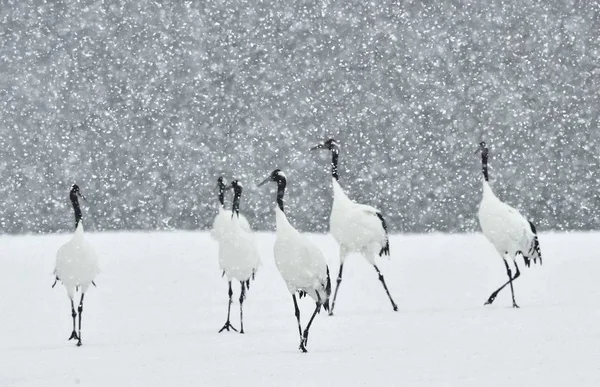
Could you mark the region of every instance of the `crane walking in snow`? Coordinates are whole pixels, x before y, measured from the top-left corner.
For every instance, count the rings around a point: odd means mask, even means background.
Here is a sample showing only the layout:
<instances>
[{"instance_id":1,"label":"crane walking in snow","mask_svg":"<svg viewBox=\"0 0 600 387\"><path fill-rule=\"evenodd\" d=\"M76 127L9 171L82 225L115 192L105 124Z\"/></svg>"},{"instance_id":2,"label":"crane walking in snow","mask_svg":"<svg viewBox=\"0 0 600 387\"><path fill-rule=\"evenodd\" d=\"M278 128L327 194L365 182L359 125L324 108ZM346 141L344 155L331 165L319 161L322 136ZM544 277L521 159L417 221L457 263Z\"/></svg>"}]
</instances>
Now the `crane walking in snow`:
<instances>
[{"instance_id":1,"label":"crane walking in snow","mask_svg":"<svg viewBox=\"0 0 600 387\"><path fill-rule=\"evenodd\" d=\"M233 294L232 287L233 278L241 283L241 291L239 300L240 306L240 333L244 334L243 319L243 302L246 296L246 291L250 286L250 280L254 279L260 260L257 246L254 236L247 220L239 211L242 188L242 184L235 179L227 189L233 189L234 193L233 203L231 212L227 211L222 208L224 204L223 198L225 187L223 179L219 177L218 184L221 207L213 226L213 236L219 241L219 267L228 280L228 294L229 298L227 320L219 332L232 330L237 331L230 323L230 314Z\"/></svg>"},{"instance_id":2,"label":"crane walking in snow","mask_svg":"<svg viewBox=\"0 0 600 387\"><path fill-rule=\"evenodd\" d=\"M322 306L329 311L329 299L331 291L331 285L328 266L320 249L305 236L292 227L285 214L283 199L287 182L285 174L277 168L259 186L271 181L276 183L278 188L277 192L276 223L276 239L274 247L274 256L276 265L292 296L293 300L300 338L300 344L299 349L303 352L307 352L306 348L310 327L317 313L319 313ZM316 303L316 307L303 333L300 318L300 313L295 293L299 293L299 297L310 296Z\"/></svg>"},{"instance_id":3,"label":"crane walking in snow","mask_svg":"<svg viewBox=\"0 0 600 387\"><path fill-rule=\"evenodd\" d=\"M362 254L375 269L391 303L394 311L399 310L389 291L383 276L375 262L375 256L390 255L389 242L386 223L381 212L370 206L356 203L349 199L339 184L338 167L338 159L340 147L338 142L332 138L323 143L315 146L310 150L324 149L330 151L332 156L331 167L333 191L333 205L330 217L330 232L339 244L340 264L337 280L337 284L329 314L333 314L337 295L341 283L344 263L348 255L355 252Z\"/></svg>"},{"instance_id":4,"label":"crane walking in snow","mask_svg":"<svg viewBox=\"0 0 600 387\"><path fill-rule=\"evenodd\" d=\"M97 257L93 249L84 236L82 216L78 198L85 199L77 185L73 184L70 189L70 198L75 214L75 225L76 229L72 239L58 249L54 274L56 279L52 287L56 285L57 281L61 281L66 289L71 304L73 324L73 330L69 340L73 339L77 340L77 346L82 346L81 335L81 325L84 295L91 284L95 285L94 280L99 272ZM79 290L81 292L81 296L77 311L75 311L74 300L75 293ZM79 329L77 333L76 329L76 318L79 314Z\"/></svg>"},{"instance_id":5,"label":"crane walking in snow","mask_svg":"<svg viewBox=\"0 0 600 387\"><path fill-rule=\"evenodd\" d=\"M507 271L508 281L491 294L485 305L492 304L499 292L506 286L510 285L513 307L518 309L514 294L513 282L521 275L516 259L519 255L523 257L526 266L529 267L532 259L535 264L538 258L541 266L542 262L542 256L538 238L534 224L521 215L517 210L504 203L497 198L489 185L488 174L488 149L485 142L481 142L477 152L481 152L483 179L483 194L478 213L480 225L483 233L502 257ZM507 259L511 259L516 270L514 277Z\"/></svg>"}]
</instances>

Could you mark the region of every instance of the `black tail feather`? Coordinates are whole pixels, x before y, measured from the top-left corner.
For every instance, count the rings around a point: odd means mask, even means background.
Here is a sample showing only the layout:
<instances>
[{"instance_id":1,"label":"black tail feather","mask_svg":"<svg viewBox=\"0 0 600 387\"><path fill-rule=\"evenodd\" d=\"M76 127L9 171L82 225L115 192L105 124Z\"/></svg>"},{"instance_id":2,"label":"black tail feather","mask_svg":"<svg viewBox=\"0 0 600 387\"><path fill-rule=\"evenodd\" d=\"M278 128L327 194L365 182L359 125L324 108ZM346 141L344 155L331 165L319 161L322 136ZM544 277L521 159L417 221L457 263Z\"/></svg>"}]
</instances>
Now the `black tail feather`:
<instances>
[{"instance_id":1,"label":"black tail feather","mask_svg":"<svg viewBox=\"0 0 600 387\"><path fill-rule=\"evenodd\" d=\"M530 221L529 220L530 228L534 235L533 244L532 248L530 250L530 254L531 256L532 254L534 263L537 263L537 259L538 257L540 261L540 265L542 265L542 257L541 248L539 242L535 225ZM526 261L526 265L529 266L529 258L527 258Z\"/></svg>"},{"instance_id":2,"label":"black tail feather","mask_svg":"<svg viewBox=\"0 0 600 387\"><path fill-rule=\"evenodd\" d=\"M390 253L389 244L388 231L386 223L381 213L377 211L377 215L381 222L385 233L386 238L386 242L385 246L383 246L379 253L379 256L388 255L389 257Z\"/></svg>"}]
</instances>

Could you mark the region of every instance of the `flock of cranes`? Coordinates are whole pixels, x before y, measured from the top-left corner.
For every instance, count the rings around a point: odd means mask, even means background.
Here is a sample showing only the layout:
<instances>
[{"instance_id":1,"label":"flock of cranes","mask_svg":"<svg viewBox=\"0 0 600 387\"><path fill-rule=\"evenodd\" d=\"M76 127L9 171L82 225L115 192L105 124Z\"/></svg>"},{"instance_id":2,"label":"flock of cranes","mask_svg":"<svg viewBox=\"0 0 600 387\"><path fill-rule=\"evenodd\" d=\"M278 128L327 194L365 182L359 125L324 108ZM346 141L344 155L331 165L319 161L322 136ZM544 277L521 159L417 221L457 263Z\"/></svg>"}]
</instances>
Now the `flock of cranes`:
<instances>
[{"instance_id":1,"label":"flock of cranes","mask_svg":"<svg viewBox=\"0 0 600 387\"><path fill-rule=\"evenodd\" d=\"M329 268L319 247L290 224L285 213L284 198L287 181L285 173L276 168L259 186L272 182L277 186L275 214L276 218L276 238L274 246L274 257L276 266L292 297L300 341L299 349L303 352L307 351L309 328L322 307L332 316L341 282L345 259L352 253L359 253L373 266L390 301L394 312L398 310L386 284L384 277L374 261L377 256L390 255L390 250L387 226L382 213L371 206L357 203L349 199L339 183L338 164L340 145L336 140L330 139L311 149L331 151L331 168L333 191L333 204L330 217L330 231L339 246L339 256L340 262L334 295L330 303L332 289ZM243 322L243 302L260 264L260 256L252 230L247 220L240 212L240 202L243 186L235 179L228 186L220 176L217 182L218 187L219 211L214 220L211 235L219 243L219 266L223 275L227 277L229 302L226 322L219 332L233 330L237 332L230 321L233 298L232 281L240 282L240 333L244 333ZM484 305L491 304L502 289L510 285L513 307L519 308L515 300L513 283L520 275L517 258L522 257L528 268L532 261L542 263L541 249L534 225L513 208L499 200L494 194L488 182L488 149L485 142L481 142L477 151L481 153L483 180L483 193L478 215L483 233L496 249L505 263L508 281L492 293ZM69 340L77 339L77 346L81 346L81 323L84 295L98 273L98 259L89 243L85 240L79 198L85 199L77 185L72 185L70 191L70 198L75 214L75 232L71 240L59 248L54 273L56 280L53 286L59 281L65 286L71 304L73 330ZM315 303L314 311L303 331L297 297L311 297ZM232 210L225 209L225 192L233 190ZM76 291L81 293L79 305L76 311L74 302ZM75 324L79 315L79 331ZM511 264L516 269L513 277Z\"/></svg>"}]
</instances>

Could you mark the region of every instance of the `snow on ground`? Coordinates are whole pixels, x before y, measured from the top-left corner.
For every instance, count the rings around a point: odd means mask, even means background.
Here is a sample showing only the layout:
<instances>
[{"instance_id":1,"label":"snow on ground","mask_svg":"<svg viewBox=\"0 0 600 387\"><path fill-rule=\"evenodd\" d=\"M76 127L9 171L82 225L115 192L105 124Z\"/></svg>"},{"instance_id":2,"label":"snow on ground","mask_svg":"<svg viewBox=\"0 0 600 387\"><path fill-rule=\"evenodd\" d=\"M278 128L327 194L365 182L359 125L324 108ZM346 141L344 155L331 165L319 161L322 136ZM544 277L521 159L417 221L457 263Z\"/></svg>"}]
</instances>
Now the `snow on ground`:
<instances>
[{"instance_id":1,"label":"snow on ground","mask_svg":"<svg viewBox=\"0 0 600 387\"><path fill-rule=\"evenodd\" d=\"M204 232L124 233L87 234L100 256L102 270L96 285L86 296L83 319L83 347L79 348L67 340L71 331L70 305L62 286L51 289L55 251L71 236L0 236L0 386L283 386L566 386L596 386L600 384L600 236L596 233L544 234L540 237L545 265L527 269L521 264L523 275L515 283L516 298L522 309L511 309L509 288L502 292L492 306L482 306L491 292L507 279L503 263L482 235L407 235L391 237L392 258L379 263L400 310L394 313L376 274L361 257L353 256L347 262L334 318L321 313L312 325L307 354L300 354L292 300L274 266L272 254L274 234L259 234L263 264L245 302L245 336L231 332L217 333L226 319L227 287L218 270L216 243ZM337 246L330 235L314 236L330 261L332 280L338 275ZM300 303L304 325L315 304L304 298ZM232 324L239 327L239 310L237 302L232 306ZM236 283L234 299L240 294Z\"/></svg>"}]
</instances>

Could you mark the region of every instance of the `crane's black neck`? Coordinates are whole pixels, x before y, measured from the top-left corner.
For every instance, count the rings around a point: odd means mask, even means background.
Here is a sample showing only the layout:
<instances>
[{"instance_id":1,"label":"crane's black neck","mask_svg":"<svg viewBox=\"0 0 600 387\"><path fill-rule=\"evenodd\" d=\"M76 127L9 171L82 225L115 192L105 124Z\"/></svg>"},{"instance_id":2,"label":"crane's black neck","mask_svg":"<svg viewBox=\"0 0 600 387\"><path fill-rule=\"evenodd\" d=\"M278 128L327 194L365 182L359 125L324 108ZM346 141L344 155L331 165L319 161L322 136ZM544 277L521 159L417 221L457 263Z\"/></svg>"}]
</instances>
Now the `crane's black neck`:
<instances>
[{"instance_id":1,"label":"crane's black neck","mask_svg":"<svg viewBox=\"0 0 600 387\"><path fill-rule=\"evenodd\" d=\"M489 181L488 178L488 150L487 148L483 148L482 151L482 170L485 181Z\"/></svg>"},{"instance_id":2,"label":"crane's black neck","mask_svg":"<svg viewBox=\"0 0 600 387\"><path fill-rule=\"evenodd\" d=\"M332 159L331 163L332 171L332 177L337 181L339 181L338 170L338 162L339 150L336 146L331 148Z\"/></svg>"},{"instance_id":3,"label":"crane's black neck","mask_svg":"<svg viewBox=\"0 0 600 387\"><path fill-rule=\"evenodd\" d=\"M238 186L234 188L234 195L232 209L232 218L234 214L238 216L239 218L239 213L240 201L242 192L242 188Z\"/></svg>"},{"instance_id":4,"label":"crane's black neck","mask_svg":"<svg viewBox=\"0 0 600 387\"><path fill-rule=\"evenodd\" d=\"M277 195L277 203L281 211L284 212L284 204L283 199L285 192L286 185L287 183L285 178L280 177L277 181L278 188Z\"/></svg>"},{"instance_id":5,"label":"crane's black neck","mask_svg":"<svg viewBox=\"0 0 600 387\"><path fill-rule=\"evenodd\" d=\"M220 179L218 182L218 198L221 205L222 206L224 206L224 197L225 185Z\"/></svg>"},{"instance_id":6,"label":"crane's black neck","mask_svg":"<svg viewBox=\"0 0 600 387\"><path fill-rule=\"evenodd\" d=\"M79 223L82 219L82 214L79 203L77 195L75 192L71 192L70 195L70 199L74 210L75 216L75 227L76 229Z\"/></svg>"}]
</instances>

